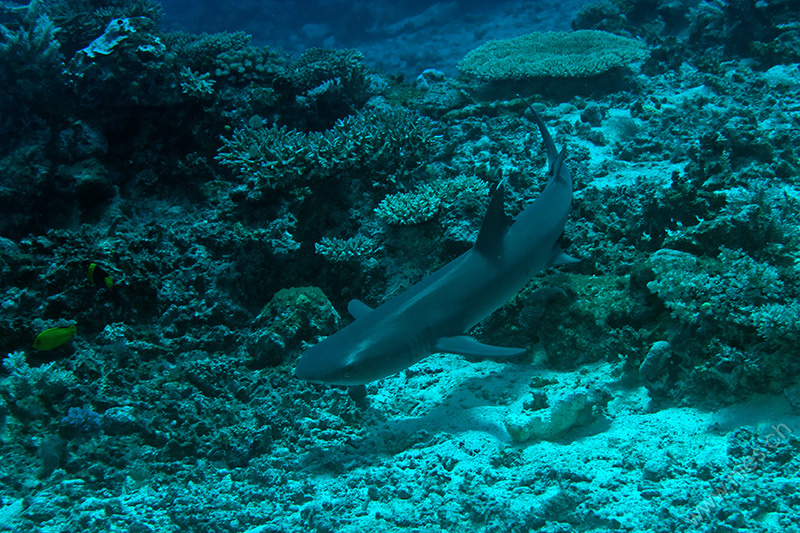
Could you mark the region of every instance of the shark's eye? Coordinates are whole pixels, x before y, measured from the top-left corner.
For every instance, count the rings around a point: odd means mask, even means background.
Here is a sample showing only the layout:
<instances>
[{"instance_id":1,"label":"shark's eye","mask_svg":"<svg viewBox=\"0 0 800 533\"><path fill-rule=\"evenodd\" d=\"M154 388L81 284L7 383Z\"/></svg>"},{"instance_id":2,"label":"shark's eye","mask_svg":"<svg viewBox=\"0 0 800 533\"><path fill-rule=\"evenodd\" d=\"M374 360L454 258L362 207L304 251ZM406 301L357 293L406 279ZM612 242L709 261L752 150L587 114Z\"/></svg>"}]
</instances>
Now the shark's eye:
<instances>
[{"instance_id":1,"label":"shark's eye","mask_svg":"<svg viewBox=\"0 0 800 533\"><path fill-rule=\"evenodd\" d=\"M347 367L344 371L344 377L348 379L352 378L353 374L352 369L348 368Z\"/></svg>"}]
</instances>

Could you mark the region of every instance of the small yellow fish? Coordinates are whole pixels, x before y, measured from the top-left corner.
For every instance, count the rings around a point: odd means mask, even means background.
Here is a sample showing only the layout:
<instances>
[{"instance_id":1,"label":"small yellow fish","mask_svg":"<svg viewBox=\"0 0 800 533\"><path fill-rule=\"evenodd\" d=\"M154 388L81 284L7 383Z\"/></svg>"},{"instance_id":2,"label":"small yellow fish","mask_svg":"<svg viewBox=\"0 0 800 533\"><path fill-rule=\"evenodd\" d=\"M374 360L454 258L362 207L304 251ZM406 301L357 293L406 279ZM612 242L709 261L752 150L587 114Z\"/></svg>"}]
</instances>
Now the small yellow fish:
<instances>
[{"instance_id":1,"label":"small yellow fish","mask_svg":"<svg viewBox=\"0 0 800 533\"><path fill-rule=\"evenodd\" d=\"M60 346L61 346L73 338L76 333L76 327L73 323L73 325L66 327L50 328L38 334L33 344L34 348L41 351L51 350Z\"/></svg>"},{"instance_id":2,"label":"small yellow fish","mask_svg":"<svg viewBox=\"0 0 800 533\"><path fill-rule=\"evenodd\" d=\"M113 280L110 274L97 264L93 262L88 265L87 275L90 282L95 285L103 285L110 290L113 285Z\"/></svg>"}]
</instances>

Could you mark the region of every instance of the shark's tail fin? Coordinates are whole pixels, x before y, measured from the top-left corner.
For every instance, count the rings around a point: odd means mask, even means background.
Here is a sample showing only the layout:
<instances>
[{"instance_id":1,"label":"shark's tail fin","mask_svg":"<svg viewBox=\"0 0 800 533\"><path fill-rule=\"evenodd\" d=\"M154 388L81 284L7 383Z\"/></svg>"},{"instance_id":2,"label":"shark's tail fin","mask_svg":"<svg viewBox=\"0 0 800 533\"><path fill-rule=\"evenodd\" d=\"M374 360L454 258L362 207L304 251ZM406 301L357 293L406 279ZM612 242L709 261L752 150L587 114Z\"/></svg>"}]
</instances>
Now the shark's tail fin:
<instances>
[{"instance_id":1,"label":"shark's tail fin","mask_svg":"<svg viewBox=\"0 0 800 533\"><path fill-rule=\"evenodd\" d=\"M517 95L525 104L528 110L530 110L533 116L534 120L540 130L547 153L548 162L551 172L559 153L551 136L542 118L541 117L527 100L518 94Z\"/></svg>"},{"instance_id":2,"label":"shark's tail fin","mask_svg":"<svg viewBox=\"0 0 800 533\"><path fill-rule=\"evenodd\" d=\"M572 178L568 166L564 165L563 161L566 156L566 147L560 154L557 149L550 133L541 117L527 100L518 94L517 95L525 104L528 110L530 110L542 136L543 142L546 149L549 168L549 177L548 184L552 182L557 177L569 181L570 187ZM559 168L558 172L553 172L558 161ZM558 160L561 153L561 161Z\"/></svg>"}]
</instances>

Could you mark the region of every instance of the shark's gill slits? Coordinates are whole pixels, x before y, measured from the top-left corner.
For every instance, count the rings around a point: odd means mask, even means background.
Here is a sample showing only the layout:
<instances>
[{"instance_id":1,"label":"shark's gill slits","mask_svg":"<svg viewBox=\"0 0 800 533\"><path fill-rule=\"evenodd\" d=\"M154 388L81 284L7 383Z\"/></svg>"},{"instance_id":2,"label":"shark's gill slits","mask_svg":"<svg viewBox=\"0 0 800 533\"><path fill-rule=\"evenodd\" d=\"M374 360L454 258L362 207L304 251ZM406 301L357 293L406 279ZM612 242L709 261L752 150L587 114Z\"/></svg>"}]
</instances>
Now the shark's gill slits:
<instances>
[{"instance_id":1,"label":"shark's gill slits","mask_svg":"<svg viewBox=\"0 0 800 533\"><path fill-rule=\"evenodd\" d=\"M432 342L429 328L426 328L413 338L409 344L406 351L406 355L410 364L413 364L431 353Z\"/></svg>"}]
</instances>

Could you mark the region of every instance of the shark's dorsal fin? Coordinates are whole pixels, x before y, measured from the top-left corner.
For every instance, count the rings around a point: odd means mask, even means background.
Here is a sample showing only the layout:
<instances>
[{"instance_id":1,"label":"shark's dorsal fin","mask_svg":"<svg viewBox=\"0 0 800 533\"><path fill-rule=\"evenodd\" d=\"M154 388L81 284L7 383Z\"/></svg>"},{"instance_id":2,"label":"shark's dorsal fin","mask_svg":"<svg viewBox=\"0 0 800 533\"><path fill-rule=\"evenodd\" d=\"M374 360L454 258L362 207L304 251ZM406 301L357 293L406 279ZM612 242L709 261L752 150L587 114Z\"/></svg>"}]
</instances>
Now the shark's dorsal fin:
<instances>
[{"instance_id":1,"label":"shark's dorsal fin","mask_svg":"<svg viewBox=\"0 0 800 533\"><path fill-rule=\"evenodd\" d=\"M512 221L506 216L504 208L504 196L505 180L502 180L497 186L491 199L484 219L474 246L474 249L480 254L490 258L495 259L502 255L503 238Z\"/></svg>"},{"instance_id":2,"label":"shark's dorsal fin","mask_svg":"<svg viewBox=\"0 0 800 533\"><path fill-rule=\"evenodd\" d=\"M461 335L462 336L445 337L438 340L435 345L434 349L441 352L453 353L468 356L498 358L510 357L520 355L527 351L521 348L499 347L484 344L469 336Z\"/></svg>"},{"instance_id":3,"label":"shark's dorsal fin","mask_svg":"<svg viewBox=\"0 0 800 533\"><path fill-rule=\"evenodd\" d=\"M370 313L373 309L359 299L354 299L349 302L347 307L348 311L354 319L358 319Z\"/></svg>"}]
</instances>

